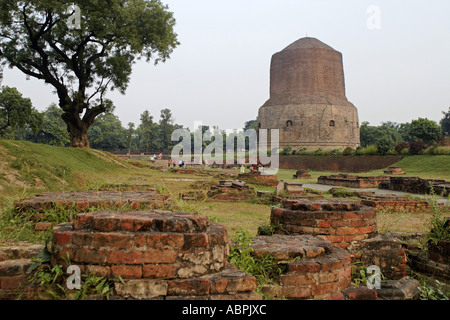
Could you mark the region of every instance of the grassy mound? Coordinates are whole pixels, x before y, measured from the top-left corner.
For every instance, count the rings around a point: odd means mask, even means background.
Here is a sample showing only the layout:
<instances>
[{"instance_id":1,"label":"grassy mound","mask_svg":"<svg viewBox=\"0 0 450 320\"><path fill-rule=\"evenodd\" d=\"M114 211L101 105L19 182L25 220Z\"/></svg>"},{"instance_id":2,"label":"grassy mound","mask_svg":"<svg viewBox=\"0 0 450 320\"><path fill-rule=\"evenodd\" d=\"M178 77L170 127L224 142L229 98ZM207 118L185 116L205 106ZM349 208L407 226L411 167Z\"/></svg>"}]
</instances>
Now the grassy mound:
<instances>
[{"instance_id":1,"label":"grassy mound","mask_svg":"<svg viewBox=\"0 0 450 320\"><path fill-rule=\"evenodd\" d=\"M84 189L89 183L93 183L98 176L119 171L131 167L116 157L108 153L95 150L87 150L52 146L20 141L0 140L0 209L5 206L14 199L38 192L47 191L58 191L75 189Z\"/></svg>"}]
</instances>

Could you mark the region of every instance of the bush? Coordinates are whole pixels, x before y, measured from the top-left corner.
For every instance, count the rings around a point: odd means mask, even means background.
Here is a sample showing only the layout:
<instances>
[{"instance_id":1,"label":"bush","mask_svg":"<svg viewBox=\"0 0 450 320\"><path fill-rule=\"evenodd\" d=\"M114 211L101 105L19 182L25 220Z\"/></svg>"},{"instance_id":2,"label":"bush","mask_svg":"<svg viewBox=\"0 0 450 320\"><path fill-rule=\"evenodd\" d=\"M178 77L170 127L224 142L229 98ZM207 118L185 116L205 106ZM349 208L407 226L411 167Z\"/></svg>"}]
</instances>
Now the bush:
<instances>
[{"instance_id":1,"label":"bush","mask_svg":"<svg viewBox=\"0 0 450 320\"><path fill-rule=\"evenodd\" d=\"M301 148L294 153L297 155L308 155L311 153L309 152L308 151L306 147L302 147L304 148Z\"/></svg>"},{"instance_id":2,"label":"bush","mask_svg":"<svg viewBox=\"0 0 450 320\"><path fill-rule=\"evenodd\" d=\"M281 152L280 151L280 155L292 155L292 147L288 146L284 148L283 148Z\"/></svg>"},{"instance_id":3,"label":"bush","mask_svg":"<svg viewBox=\"0 0 450 320\"><path fill-rule=\"evenodd\" d=\"M386 155L388 153L394 148L395 144L394 140L390 137L386 135L383 135L378 139L376 144L378 153L382 155Z\"/></svg>"},{"instance_id":4,"label":"bush","mask_svg":"<svg viewBox=\"0 0 450 320\"><path fill-rule=\"evenodd\" d=\"M407 142L401 142L396 144L394 150L395 148L395 150L398 154L402 154L402 153L404 150L409 148L409 143Z\"/></svg>"},{"instance_id":5,"label":"bush","mask_svg":"<svg viewBox=\"0 0 450 320\"><path fill-rule=\"evenodd\" d=\"M341 147L334 147L336 148L332 149L331 154L334 155L342 155L344 149Z\"/></svg>"},{"instance_id":6,"label":"bush","mask_svg":"<svg viewBox=\"0 0 450 320\"><path fill-rule=\"evenodd\" d=\"M314 151L313 154L313 155L318 156L320 156L324 154L324 150L323 149L319 147L319 148Z\"/></svg>"},{"instance_id":7,"label":"bush","mask_svg":"<svg viewBox=\"0 0 450 320\"><path fill-rule=\"evenodd\" d=\"M416 155L420 154L421 152L427 148L427 146L424 142L420 141L417 141L409 143L409 151L411 154Z\"/></svg>"},{"instance_id":8,"label":"bush","mask_svg":"<svg viewBox=\"0 0 450 320\"><path fill-rule=\"evenodd\" d=\"M355 152L355 150L353 148L349 147L348 147L344 149L342 154L345 156L349 156L354 154Z\"/></svg>"},{"instance_id":9,"label":"bush","mask_svg":"<svg viewBox=\"0 0 450 320\"><path fill-rule=\"evenodd\" d=\"M365 156L372 155L378 155L378 149L375 145L371 145L363 149L363 155L367 155Z\"/></svg>"},{"instance_id":10,"label":"bush","mask_svg":"<svg viewBox=\"0 0 450 320\"><path fill-rule=\"evenodd\" d=\"M359 156L363 156L364 154L364 148L362 146L358 146L355 150L355 155Z\"/></svg>"}]
</instances>

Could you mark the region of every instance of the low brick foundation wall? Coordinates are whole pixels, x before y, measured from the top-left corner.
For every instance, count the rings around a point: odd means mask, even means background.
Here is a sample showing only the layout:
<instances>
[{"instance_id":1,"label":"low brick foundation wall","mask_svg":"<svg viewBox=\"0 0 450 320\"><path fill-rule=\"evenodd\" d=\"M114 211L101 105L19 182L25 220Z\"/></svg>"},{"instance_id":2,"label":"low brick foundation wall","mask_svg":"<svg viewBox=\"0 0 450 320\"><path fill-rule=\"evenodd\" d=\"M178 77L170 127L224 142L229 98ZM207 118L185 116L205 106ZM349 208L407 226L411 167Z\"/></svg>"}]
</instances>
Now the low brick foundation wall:
<instances>
[{"instance_id":1,"label":"low brick foundation wall","mask_svg":"<svg viewBox=\"0 0 450 320\"><path fill-rule=\"evenodd\" d=\"M27 269L33 264L33 258L44 249L44 245L34 245L26 243L14 243L16 244L6 245L0 247L0 300L13 300L18 298L27 285L28 279ZM23 298L27 298L26 293Z\"/></svg>"},{"instance_id":2,"label":"low brick foundation wall","mask_svg":"<svg viewBox=\"0 0 450 320\"><path fill-rule=\"evenodd\" d=\"M320 176L318 179L318 183L321 184L346 187L353 188L376 188L383 182L389 181L391 177L382 177L384 176L376 177L364 177L348 175L333 175L329 176Z\"/></svg>"},{"instance_id":3,"label":"low brick foundation wall","mask_svg":"<svg viewBox=\"0 0 450 320\"><path fill-rule=\"evenodd\" d=\"M412 193L421 194L431 194L433 193L439 195L448 196L450 193L450 182L443 180L423 179L416 177L391 177L390 180L380 184L380 188L382 189Z\"/></svg>"},{"instance_id":4,"label":"low brick foundation wall","mask_svg":"<svg viewBox=\"0 0 450 320\"><path fill-rule=\"evenodd\" d=\"M345 199L295 199L284 201L283 208L273 208L271 214L271 224L278 227L276 233L297 235L300 234L308 234L326 239L330 241L335 245L344 249L353 241L359 241L373 237L377 234L377 223L375 210L369 207L362 206L356 201Z\"/></svg>"},{"instance_id":5,"label":"low brick foundation wall","mask_svg":"<svg viewBox=\"0 0 450 320\"><path fill-rule=\"evenodd\" d=\"M247 186L245 182L237 180L220 180L219 185L217 186L213 186L207 194L210 201L220 202L247 201L255 198L256 194L253 188Z\"/></svg>"},{"instance_id":6,"label":"low brick foundation wall","mask_svg":"<svg viewBox=\"0 0 450 320\"><path fill-rule=\"evenodd\" d=\"M154 186L149 184L143 183L111 183L109 184L104 184L100 186L97 188L90 188L89 192L90 191L149 191L156 192L156 190Z\"/></svg>"},{"instance_id":7,"label":"low brick foundation wall","mask_svg":"<svg viewBox=\"0 0 450 320\"><path fill-rule=\"evenodd\" d=\"M341 172L350 172L354 173L363 172L374 170L384 169L400 161L402 156L299 156L295 155L293 156L280 156L279 165L281 169L286 169L297 170L301 169L306 170L322 171Z\"/></svg>"},{"instance_id":8,"label":"low brick foundation wall","mask_svg":"<svg viewBox=\"0 0 450 320\"><path fill-rule=\"evenodd\" d=\"M415 200L408 197L391 195L369 195L367 196L362 196L362 204L378 209L397 210L404 210L413 212L420 211L425 211L430 208L430 204L424 200Z\"/></svg>"},{"instance_id":9,"label":"low brick foundation wall","mask_svg":"<svg viewBox=\"0 0 450 320\"><path fill-rule=\"evenodd\" d=\"M109 208L113 207L120 208L126 206L130 206L133 210L144 209L157 209L164 208L172 203L169 196L160 194L154 191L89 191L87 192L75 192L47 193L39 194L33 197L20 200L14 203L15 211L18 212L30 211L45 214L45 211L56 208L63 209L71 209L75 208L79 212L86 212L93 208Z\"/></svg>"},{"instance_id":10,"label":"low brick foundation wall","mask_svg":"<svg viewBox=\"0 0 450 320\"><path fill-rule=\"evenodd\" d=\"M79 266L82 272L88 272L111 279L116 279L120 276L126 281L125 285L117 282L115 287L117 297L125 299L151 299L155 298L166 299L180 297L196 299L206 299L220 298L220 296L211 296L228 294L231 299L255 299L256 279L230 266L226 259L229 251L227 232L223 225L210 222L206 216L193 215L181 212L152 211L150 212L99 212L78 214L73 223L62 224L54 227L52 247L52 265L58 264L65 265L65 257L68 256L72 264Z\"/></svg>"},{"instance_id":11,"label":"low brick foundation wall","mask_svg":"<svg viewBox=\"0 0 450 320\"><path fill-rule=\"evenodd\" d=\"M252 240L252 246L256 256L264 256L270 253L275 260L284 265L284 272L281 274L279 283L263 286L262 291L266 296L274 298L299 299L315 299L320 300L329 299L342 300L343 298L341 291L351 285L351 276L350 255L342 249L335 247L328 241L308 235L296 236L274 235L272 236L258 236Z\"/></svg>"},{"instance_id":12,"label":"low brick foundation wall","mask_svg":"<svg viewBox=\"0 0 450 320\"><path fill-rule=\"evenodd\" d=\"M267 175L261 174L260 172L257 172L253 173L247 173L239 174L237 178L248 183L253 184L268 186L277 186L278 182L277 176L275 175Z\"/></svg>"}]
</instances>

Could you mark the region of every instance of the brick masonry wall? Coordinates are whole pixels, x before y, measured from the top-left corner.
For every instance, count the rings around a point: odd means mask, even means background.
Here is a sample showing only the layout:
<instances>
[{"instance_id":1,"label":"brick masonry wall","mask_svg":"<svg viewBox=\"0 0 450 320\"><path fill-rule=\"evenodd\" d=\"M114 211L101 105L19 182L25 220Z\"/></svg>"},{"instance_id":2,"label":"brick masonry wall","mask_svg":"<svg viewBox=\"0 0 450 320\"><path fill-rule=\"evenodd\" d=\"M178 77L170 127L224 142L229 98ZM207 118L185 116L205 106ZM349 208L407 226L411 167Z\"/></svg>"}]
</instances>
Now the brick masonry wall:
<instances>
[{"instance_id":1,"label":"brick masonry wall","mask_svg":"<svg viewBox=\"0 0 450 320\"><path fill-rule=\"evenodd\" d=\"M271 214L271 224L278 227L277 233L298 235L299 234L308 234L320 237L329 240L335 245L344 249L353 241L359 241L373 237L377 234L377 223L375 210L364 206L360 206L358 202L344 199L318 199L314 200L303 199L299 200L286 200L283 204L283 208L273 208Z\"/></svg>"},{"instance_id":2,"label":"brick masonry wall","mask_svg":"<svg viewBox=\"0 0 450 320\"><path fill-rule=\"evenodd\" d=\"M405 249L402 245L401 241L394 237L389 235L379 235L373 238L364 240L360 242L355 242L348 247L348 251L352 254L352 262L361 262L364 266L368 267L372 265L377 265L380 269L382 274L388 279L400 279L406 276L406 253Z\"/></svg>"},{"instance_id":3,"label":"brick masonry wall","mask_svg":"<svg viewBox=\"0 0 450 320\"><path fill-rule=\"evenodd\" d=\"M167 206L171 203L170 196L159 194L154 191L90 191L88 192L75 192L47 193L39 194L29 198L19 200L14 203L16 212L35 212L45 215L45 211L56 208L67 209L71 209L75 208L79 212L86 212L93 208L106 208L115 207L120 208L126 206L130 206L133 210L163 208Z\"/></svg>"},{"instance_id":4,"label":"brick masonry wall","mask_svg":"<svg viewBox=\"0 0 450 320\"><path fill-rule=\"evenodd\" d=\"M380 188L390 190L421 194L430 194L433 192L439 195L448 196L450 188L450 183L443 180L423 179L416 177L391 177L390 182L385 182L380 185Z\"/></svg>"},{"instance_id":5,"label":"brick masonry wall","mask_svg":"<svg viewBox=\"0 0 450 320\"><path fill-rule=\"evenodd\" d=\"M89 273L115 280L122 276L126 284L116 281L115 289L118 297L122 299L173 299L181 297L187 299L219 299L231 295L235 299L255 299L256 279L234 268L226 261L229 251L227 232L223 225L210 222L206 216L193 215L181 212L153 211L149 212L101 212L78 214L74 222L59 225L54 228L52 246L52 265L58 264L66 265L64 257L68 256L72 264L79 266L83 273Z\"/></svg>"},{"instance_id":6,"label":"brick masonry wall","mask_svg":"<svg viewBox=\"0 0 450 320\"><path fill-rule=\"evenodd\" d=\"M320 176L318 179L318 183L322 184L338 186L353 188L376 188L383 182L389 181L390 177L364 177L344 175L333 175L331 176Z\"/></svg>"},{"instance_id":7,"label":"brick masonry wall","mask_svg":"<svg viewBox=\"0 0 450 320\"><path fill-rule=\"evenodd\" d=\"M288 169L297 170L301 169L306 170L322 171L341 172L367 172L373 170L377 170L386 168L396 163L401 160L401 156L280 156L279 163L281 169Z\"/></svg>"},{"instance_id":8,"label":"brick masonry wall","mask_svg":"<svg viewBox=\"0 0 450 320\"><path fill-rule=\"evenodd\" d=\"M20 295L27 285L28 277L27 270L33 263L32 258L42 251L44 247L43 245L33 245L26 243L17 243L0 247L0 300L11 300L15 299Z\"/></svg>"},{"instance_id":9,"label":"brick masonry wall","mask_svg":"<svg viewBox=\"0 0 450 320\"><path fill-rule=\"evenodd\" d=\"M272 236L259 236L253 240L253 247L257 256L263 256L271 252L274 259L285 266L278 283L271 284L263 286L262 291L266 296L274 298L297 299L311 299L322 300L326 299L343 300L342 290L350 286L351 282L351 276L350 255L345 251L332 245L329 241L308 235L296 236L274 235Z\"/></svg>"}]
</instances>

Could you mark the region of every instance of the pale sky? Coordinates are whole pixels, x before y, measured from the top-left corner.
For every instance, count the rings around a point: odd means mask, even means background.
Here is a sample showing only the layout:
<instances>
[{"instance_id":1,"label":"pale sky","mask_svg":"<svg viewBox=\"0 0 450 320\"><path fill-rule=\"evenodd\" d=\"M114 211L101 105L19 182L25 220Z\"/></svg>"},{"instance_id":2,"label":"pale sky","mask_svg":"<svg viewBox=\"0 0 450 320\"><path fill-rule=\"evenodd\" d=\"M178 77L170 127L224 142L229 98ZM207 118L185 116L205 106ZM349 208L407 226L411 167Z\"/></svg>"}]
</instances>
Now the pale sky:
<instances>
[{"instance_id":1,"label":"pale sky","mask_svg":"<svg viewBox=\"0 0 450 320\"><path fill-rule=\"evenodd\" d=\"M269 97L270 66L271 56L300 38L307 36L316 38L343 53L347 98L358 108L360 122L367 121L376 126L385 121L409 122L420 117L438 121L450 106L450 0L281 0L162 0L174 14L177 21L175 29L181 44L166 63L157 65L141 62L135 65L126 95L112 93L108 96L116 106L116 113L125 128L130 121L138 125L140 114L147 108L157 121L162 108L172 109L176 123L192 128L195 121L225 129L241 129L246 121L255 119L259 109ZM58 102L50 87L37 80L26 81L21 72L7 69L4 73L3 85L16 86L39 110L43 110L52 102ZM379 8L379 16L373 11L367 12L370 5Z\"/></svg>"}]
</instances>

